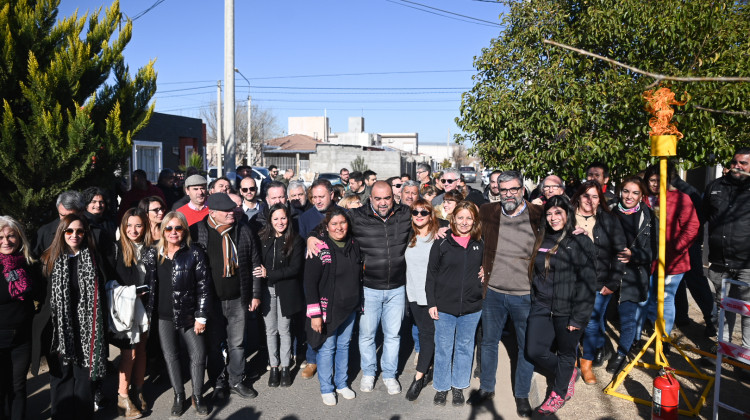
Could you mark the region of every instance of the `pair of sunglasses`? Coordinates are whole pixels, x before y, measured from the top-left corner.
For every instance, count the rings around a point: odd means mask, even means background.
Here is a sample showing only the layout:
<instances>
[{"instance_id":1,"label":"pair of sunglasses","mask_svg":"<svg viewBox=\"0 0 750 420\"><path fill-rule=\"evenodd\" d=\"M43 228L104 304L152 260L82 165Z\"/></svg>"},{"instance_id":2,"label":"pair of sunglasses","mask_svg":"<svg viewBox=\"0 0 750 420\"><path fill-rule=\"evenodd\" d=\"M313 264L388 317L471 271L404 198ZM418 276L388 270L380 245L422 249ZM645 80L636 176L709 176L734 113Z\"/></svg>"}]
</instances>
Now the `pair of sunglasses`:
<instances>
[{"instance_id":1,"label":"pair of sunglasses","mask_svg":"<svg viewBox=\"0 0 750 420\"><path fill-rule=\"evenodd\" d=\"M414 216L427 216L431 213L429 211L425 210L412 210L411 213Z\"/></svg>"},{"instance_id":2,"label":"pair of sunglasses","mask_svg":"<svg viewBox=\"0 0 750 420\"><path fill-rule=\"evenodd\" d=\"M184 230L183 226L179 225L175 226L167 226L163 229L167 232L171 232L173 230L180 232Z\"/></svg>"},{"instance_id":3,"label":"pair of sunglasses","mask_svg":"<svg viewBox=\"0 0 750 420\"><path fill-rule=\"evenodd\" d=\"M75 234L75 236L82 236L85 234L85 230L83 229L76 229L68 228L63 232L67 235L71 235Z\"/></svg>"},{"instance_id":4,"label":"pair of sunglasses","mask_svg":"<svg viewBox=\"0 0 750 420\"><path fill-rule=\"evenodd\" d=\"M247 193L248 192L255 192L257 189L257 187L242 187L244 188L240 188L241 192Z\"/></svg>"}]
</instances>

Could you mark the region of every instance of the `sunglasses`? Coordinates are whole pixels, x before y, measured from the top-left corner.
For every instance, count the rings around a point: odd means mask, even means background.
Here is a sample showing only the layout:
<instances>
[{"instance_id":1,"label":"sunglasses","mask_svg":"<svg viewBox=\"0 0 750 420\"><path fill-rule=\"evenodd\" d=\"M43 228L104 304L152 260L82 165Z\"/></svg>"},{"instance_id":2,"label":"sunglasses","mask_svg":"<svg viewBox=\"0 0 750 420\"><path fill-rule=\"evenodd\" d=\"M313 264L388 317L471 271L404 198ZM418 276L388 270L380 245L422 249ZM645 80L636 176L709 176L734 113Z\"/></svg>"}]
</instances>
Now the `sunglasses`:
<instances>
[{"instance_id":1,"label":"sunglasses","mask_svg":"<svg viewBox=\"0 0 750 420\"><path fill-rule=\"evenodd\" d=\"M150 212L158 213L162 213L164 212L164 208L162 207L156 207L158 208L149 209Z\"/></svg>"},{"instance_id":2,"label":"sunglasses","mask_svg":"<svg viewBox=\"0 0 750 420\"><path fill-rule=\"evenodd\" d=\"M82 236L85 234L85 230L83 229L76 229L68 228L63 232L67 235L71 235L75 234L75 236Z\"/></svg>"},{"instance_id":3,"label":"sunglasses","mask_svg":"<svg viewBox=\"0 0 750 420\"><path fill-rule=\"evenodd\" d=\"M427 216L431 213L429 211L425 210L412 210L411 213L414 216Z\"/></svg>"},{"instance_id":4,"label":"sunglasses","mask_svg":"<svg viewBox=\"0 0 750 420\"><path fill-rule=\"evenodd\" d=\"M395 188L401 188L403 184L393 184L392 187Z\"/></svg>"},{"instance_id":5,"label":"sunglasses","mask_svg":"<svg viewBox=\"0 0 750 420\"><path fill-rule=\"evenodd\" d=\"M171 232L173 230L177 231L175 232L180 232L184 230L183 226L179 225L175 226L167 226L163 229L167 232Z\"/></svg>"},{"instance_id":6,"label":"sunglasses","mask_svg":"<svg viewBox=\"0 0 750 420\"><path fill-rule=\"evenodd\" d=\"M450 184L457 181L457 179L441 179L440 181L445 184L446 183Z\"/></svg>"},{"instance_id":7,"label":"sunglasses","mask_svg":"<svg viewBox=\"0 0 750 420\"><path fill-rule=\"evenodd\" d=\"M255 192L257 189L257 187L242 187L244 188L240 188L241 192L247 193L248 192Z\"/></svg>"}]
</instances>

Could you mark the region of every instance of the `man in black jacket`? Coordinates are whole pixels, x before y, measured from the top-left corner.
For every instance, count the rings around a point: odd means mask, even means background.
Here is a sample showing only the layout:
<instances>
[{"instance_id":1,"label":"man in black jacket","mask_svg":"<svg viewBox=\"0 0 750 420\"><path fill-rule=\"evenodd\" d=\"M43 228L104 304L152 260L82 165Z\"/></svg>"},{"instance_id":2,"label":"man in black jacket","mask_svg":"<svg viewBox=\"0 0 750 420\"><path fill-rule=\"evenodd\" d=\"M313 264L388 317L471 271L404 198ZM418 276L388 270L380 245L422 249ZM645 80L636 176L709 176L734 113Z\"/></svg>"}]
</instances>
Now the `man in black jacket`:
<instances>
[{"instance_id":1,"label":"man in black jacket","mask_svg":"<svg viewBox=\"0 0 750 420\"><path fill-rule=\"evenodd\" d=\"M750 210L750 147L744 147L737 150L730 164L730 172L708 185L704 193L703 211L708 223L709 245L709 258L710 266L708 276L714 286L717 306L721 298L723 277L750 283ZM750 287L740 287L732 284L729 294L733 297L750 302ZM750 317L742 316L742 346L750 349ZM736 317L734 313L726 312L726 329L722 332L724 341L729 341ZM714 326L718 328L718 317L714 317Z\"/></svg>"},{"instance_id":2,"label":"man in black jacket","mask_svg":"<svg viewBox=\"0 0 750 420\"><path fill-rule=\"evenodd\" d=\"M227 389L243 398L253 398L258 394L251 387L244 384L243 379L245 364L243 340L245 327L245 313L255 311L260 304L261 290L260 278L253 275L253 269L260 266L260 258L250 227L235 220L234 209L238 206L226 193L214 193L206 200L210 209L208 217L190 227L191 237L205 247L212 275L216 299L212 306L208 358L208 368L209 382L215 383L214 397L218 399L227 398ZM227 372L223 372L226 367L223 360L221 342L226 342L229 362Z\"/></svg>"}]
</instances>

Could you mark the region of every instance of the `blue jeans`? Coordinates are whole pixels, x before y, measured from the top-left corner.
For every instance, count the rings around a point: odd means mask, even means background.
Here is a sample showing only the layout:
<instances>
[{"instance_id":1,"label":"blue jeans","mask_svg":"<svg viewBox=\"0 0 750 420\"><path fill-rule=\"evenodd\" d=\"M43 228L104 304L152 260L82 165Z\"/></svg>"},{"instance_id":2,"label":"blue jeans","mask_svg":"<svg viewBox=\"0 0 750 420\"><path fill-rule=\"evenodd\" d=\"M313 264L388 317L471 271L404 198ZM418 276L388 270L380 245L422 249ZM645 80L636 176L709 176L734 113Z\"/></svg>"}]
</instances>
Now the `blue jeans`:
<instances>
[{"instance_id":1,"label":"blue jeans","mask_svg":"<svg viewBox=\"0 0 750 420\"><path fill-rule=\"evenodd\" d=\"M622 301L619 306L620 330L620 334L619 345L617 350L620 355L627 355L636 339L640 337L641 329L637 327L642 325L645 312L645 308L647 301L640 302Z\"/></svg>"},{"instance_id":2,"label":"blue jeans","mask_svg":"<svg viewBox=\"0 0 750 420\"><path fill-rule=\"evenodd\" d=\"M347 373L348 369L349 348L355 317L355 312L352 312L348 318L330 335L319 349L317 353L317 371L320 384L321 394L329 393L333 393L335 389L343 389L348 387L348 377Z\"/></svg>"},{"instance_id":3,"label":"blue jeans","mask_svg":"<svg viewBox=\"0 0 750 420\"><path fill-rule=\"evenodd\" d=\"M381 359L382 379L395 378L397 369L400 340L400 330L405 310L405 285L395 289L387 290L378 290L364 287L364 312L360 319L360 332L359 343L361 358L361 368L364 376L375 376L377 369L377 361L375 337L378 326L382 319L383 341L383 350Z\"/></svg>"},{"instance_id":4,"label":"blue jeans","mask_svg":"<svg viewBox=\"0 0 750 420\"><path fill-rule=\"evenodd\" d=\"M414 341L414 349L416 353L420 353L420 349L419 338L418 340L419 334L418 336L419 331L417 326L415 322L413 321L411 332L413 341Z\"/></svg>"},{"instance_id":5,"label":"blue jeans","mask_svg":"<svg viewBox=\"0 0 750 420\"><path fill-rule=\"evenodd\" d=\"M509 316L514 325L517 339L518 354L515 375L515 384L514 397L519 398L528 398L534 367L532 363L526 358L525 351L527 324L531 303L530 295L511 295L494 291L488 288L486 297L483 303L482 315L483 335L481 345L481 367L480 388L489 392L494 392L496 383L496 375L498 360L498 345L502 337L506 322Z\"/></svg>"},{"instance_id":6,"label":"blue jeans","mask_svg":"<svg viewBox=\"0 0 750 420\"><path fill-rule=\"evenodd\" d=\"M474 340L476 330L482 311L477 312L457 317L443 312L439 312L439 319L435 321L435 349L433 386L436 391L446 391L452 388L463 389L470 387L471 370L473 358Z\"/></svg>"},{"instance_id":7,"label":"blue jeans","mask_svg":"<svg viewBox=\"0 0 750 420\"><path fill-rule=\"evenodd\" d=\"M675 318L675 294L684 275L684 273L667 275L666 274L664 282L664 308L665 334L669 335L673 327ZM657 312L658 306L657 297L658 278L656 273L651 276L647 309L647 316L648 320L655 322L657 318Z\"/></svg>"},{"instance_id":8,"label":"blue jeans","mask_svg":"<svg viewBox=\"0 0 750 420\"><path fill-rule=\"evenodd\" d=\"M606 323L605 319L607 308L613 294L603 295L597 291L593 310L589 322L585 328L583 339L583 359L588 360L593 360L598 349L604 346L605 342L605 333Z\"/></svg>"}]
</instances>

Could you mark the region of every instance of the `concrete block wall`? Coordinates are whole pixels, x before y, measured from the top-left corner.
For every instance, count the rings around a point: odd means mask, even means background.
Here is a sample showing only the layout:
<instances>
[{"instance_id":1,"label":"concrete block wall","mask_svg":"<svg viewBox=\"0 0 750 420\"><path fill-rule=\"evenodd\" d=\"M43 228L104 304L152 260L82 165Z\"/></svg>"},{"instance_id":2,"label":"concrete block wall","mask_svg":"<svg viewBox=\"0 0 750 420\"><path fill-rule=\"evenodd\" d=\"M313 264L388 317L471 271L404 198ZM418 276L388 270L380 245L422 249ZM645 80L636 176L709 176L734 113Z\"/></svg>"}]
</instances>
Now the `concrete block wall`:
<instances>
[{"instance_id":1,"label":"concrete block wall","mask_svg":"<svg viewBox=\"0 0 750 420\"><path fill-rule=\"evenodd\" d=\"M310 170L317 173L332 172L338 173L340 169L345 167L352 170L351 162L359 156L363 157L369 169L375 171L378 175L378 179L385 179L392 176L400 176L402 169L402 160L401 153L397 151L365 150L360 146L319 144L317 147L317 153L310 155Z\"/></svg>"}]
</instances>

